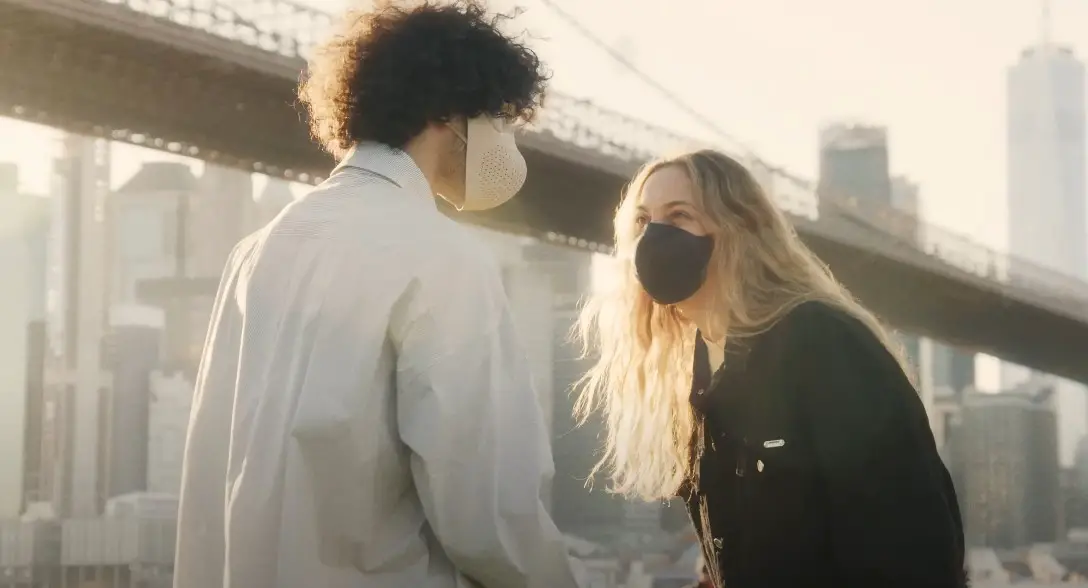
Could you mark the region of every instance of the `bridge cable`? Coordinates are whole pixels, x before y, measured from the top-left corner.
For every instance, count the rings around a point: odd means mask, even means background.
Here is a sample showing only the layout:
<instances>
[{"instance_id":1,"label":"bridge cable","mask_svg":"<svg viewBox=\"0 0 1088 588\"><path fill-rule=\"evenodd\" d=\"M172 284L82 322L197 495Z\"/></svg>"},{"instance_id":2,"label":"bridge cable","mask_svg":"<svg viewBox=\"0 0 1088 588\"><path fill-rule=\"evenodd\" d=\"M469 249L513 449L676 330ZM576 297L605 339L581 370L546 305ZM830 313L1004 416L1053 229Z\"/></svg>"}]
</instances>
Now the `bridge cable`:
<instances>
[{"instance_id":1,"label":"bridge cable","mask_svg":"<svg viewBox=\"0 0 1088 588\"><path fill-rule=\"evenodd\" d=\"M830 204L839 214L856 221L860 221L884 235L897 236L865 216L859 217L857 213L833 198L829 199L820 196L817 185L812 181L776 165L770 164L708 116L700 112L671 90L640 68L627 57L604 41L578 19L564 9L555 0L538 0L545 6L612 59L693 119L705 125L722 139L739 147L742 156L764 168L778 178L786 181L801 189L811 192L824 213L831 212L823 206ZM922 243L912 242L913 247L920 248ZM922 223L921 218L913 217L917 222Z\"/></svg>"},{"instance_id":2,"label":"bridge cable","mask_svg":"<svg viewBox=\"0 0 1088 588\"><path fill-rule=\"evenodd\" d=\"M816 191L812 180L807 180L779 166L771 164L756 154L754 150L726 130L711 118L694 108L678 95L640 68L627 57L604 41L588 27L553 0L538 0L546 7L599 49L638 78L642 82L654 90L694 120L706 126L721 139L738 147L742 155L777 175L800 187Z\"/></svg>"},{"instance_id":3,"label":"bridge cable","mask_svg":"<svg viewBox=\"0 0 1088 588\"><path fill-rule=\"evenodd\" d=\"M738 146L743 155L766 169L777 177L788 181L798 188L809 190L817 197L817 202L831 204L838 212L856 220L860 220L884 234L890 233L865 217L860 218L841 203L821 197L813 182L778 166L769 163L757 155L741 141L726 131L717 123L691 106L683 99L641 69L627 57L604 41L588 27L553 0L538 0L547 8L608 56L693 119L705 125L722 139ZM924 249L922 242L911 242L912 246L929 255L935 255ZM921 217L909 215L920 224L926 224ZM988 251L989 247L982 247Z\"/></svg>"},{"instance_id":4,"label":"bridge cable","mask_svg":"<svg viewBox=\"0 0 1088 588\"><path fill-rule=\"evenodd\" d=\"M631 73L643 83L653 89L694 120L710 128L720 138L730 143L736 144L745 155L754 156L751 149L708 116L698 111L679 96L640 68L626 56L603 40L575 17L552 0L538 0L566 23L572 27L583 37Z\"/></svg>"}]
</instances>

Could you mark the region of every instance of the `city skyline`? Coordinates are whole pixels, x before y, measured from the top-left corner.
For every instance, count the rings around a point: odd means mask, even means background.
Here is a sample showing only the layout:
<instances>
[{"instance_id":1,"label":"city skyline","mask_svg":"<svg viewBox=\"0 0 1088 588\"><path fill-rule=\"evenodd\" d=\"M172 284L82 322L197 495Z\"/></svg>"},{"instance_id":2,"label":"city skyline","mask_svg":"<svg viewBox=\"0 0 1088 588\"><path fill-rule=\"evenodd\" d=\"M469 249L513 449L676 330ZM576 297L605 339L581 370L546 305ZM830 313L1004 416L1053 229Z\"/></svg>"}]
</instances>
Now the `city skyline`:
<instances>
[{"instance_id":1,"label":"city skyline","mask_svg":"<svg viewBox=\"0 0 1088 588\"><path fill-rule=\"evenodd\" d=\"M557 70L554 89L715 144L745 162L811 247L863 303L894 326L919 329L895 333L909 357L938 451L955 485L967 541L969 572L980 587L995 578L1069 579L1088 572L1088 391L1045 376L1010 389L995 357L975 357L973 349L986 349L1085 380L1083 307L1088 286L1088 209L1084 61L1088 54L1088 6L1064 0L1036 0L984 10L982 0L963 0L940 11L935 1L878 9L861 0L826 0L826 6L800 6L791 0L680 0L672 6L632 6L619 0L489 0L492 9L521 4L531 10L521 22L541 56ZM221 268L238 239L264 225L310 187L195 160L0 118L0 212L0 263L17 281L0 299L0 315L26 332L0 332L0 402L4 407L0 469L20 475L0 478L0 587L32 577L57 585L91 582L123 586L170 575L184 447L200 358ZM522 142L531 171L519 204L482 219L514 231L467 226L496 259L516 337L551 434L555 479L540 497L577 557L614 558L605 566L656 573L695 563L677 555L691 540L686 515L669 524L661 501L640 502L586 489L584 477L601 443L600 422L574 427L568 394L589 363L570 333L584 295L595 287L607 257L562 245L580 239L607 242L606 197L621 190L627 168L603 171L587 151L608 149L563 136L567 101L559 99L540 133L528 133ZM190 133L206 155L210 146L264 161L308 157L303 137L285 126L267 135L274 149L249 130L275 117L235 105L259 104L268 87L288 102L296 66L287 65L266 76L267 86L235 87L234 69L200 88L207 100L146 100L131 107L152 127L134 129L173 140ZM138 127L125 115L49 104L76 71L39 88L18 60L11 69L21 76L5 96L27 106L38 99L53 121ZM617 58L592 45L585 28L607 35L598 40L639 61L638 66L744 142L721 139L671 106ZM114 80L108 68L89 69L103 87L165 87L169 81L146 73ZM939 233L945 228L1033 263L1021 265ZM157 45L131 41L113 56L133 63ZM998 66L999 90L965 86L991 74L982 61ZM331 9L382 0L292 0ZM1035 265L1048 266L1083 283L1048 282ZM949 47L953 27L964 40L998 40L985 47ZM1068 76L1056 75L1039 55L1062 56ZM114 89L85 97L121 103L129 96ZM819 196L795 185L793 174L819 182ZM27 63L46 63L58 54L28 49ZM999 140L979 130L995 111ZM1008 56L1015 27L1028 39ZM985 96L985 103L966 115L966 98ZM261 17L240 9L221 23ZM919 333L944 336L971 349L939 343ZM556 137L567 150L562 158L546 149ZM1038 26L1008 17L1033 12ZM176 110L179 119L154 118Z\"/></svg>"},{"instance_id":2,"label":"city skyline","mask_svg":"<svg viewBox=\"0 0 1088 588\"><path fill-rule=\"evenodd\" d=\"M47 151L55 141L48 136L56 133L50 131L42 132L38 129L9 121L0 121L0 126L10 126L17 131L15 135L25 135L28 141L22 146L31 148L21 150L23 155L14 159L22 161L24 170L29 167L32 173L24 174L25 182L40 191L48 174L41 173L42 158L32 162L24 154ZM118 144L115 148L112 178L114 187L128 179L140 162L151 160L186 161L198 172L204 164L164 153L150 151L128 145ZM989 358L980 356L978 380L981 389L993 391L999 389L997 363ZM923 177L921 184L921 207L923 214L931 207L933 197ZM537 20L530 19L530 33L533 26L545 27L555 25L541 22L544 12L531 10L524 18L536 14ZM892 127L890 140L893 164L895 159L896 132ZM255 173L255 193L259 193L260 185L265 179ZM678 122L676 117L665 116L663 122ZM306 188L297 185L293 187L296 195ZM976 215L959 215L959 219L980 217ZM323 7L335 2L312 2ZM1002 230L991 226L995 234L1004 234ZM541 53L545 52L549 47L541 47ZM907 174L913 179L917 179L917 175ZM993 238L987 244L993 246ZM959 232L963 228L955 227ZM39 168L36 174L34 168Z\"/></svg>"},{"instance_id":3,"label":"city skyline","mask_svg":"<svg viewBox=\"0 0 1088 588\"><path fill-rule=\"evenodd\" d=\"M709 96L741 101L766 91L770 80L789 86L809 84L804 93L781 92L792 96L789 116L804 116L807 123L788 133L778 133L773 100L748 108L734 121L729 109L704 109L770 161L783 164L813 179L816 134L797 131L838 117L867 120L889 129L889 152L892 175L906 175L919 184L921 216L930 223L969 236L990 247L1006 251L1005 197L992 197L976 210L978 191L957 191L954 198L947 198L948 181L929 171L929 164L911 165L917 132L945 118L980 125L979 113L988 112L988 133L942 132L939 149L929 149L933 160L958 162L956 179L1001 186L991 194L1005 193L1001 164L979 165L981 155L1004 149L1004 77L1023 49L1038 42L1041 28L1028 25L1040 19L1040 5L1034 1L987 8L985 20L971 20L981 6L976 0L965 0L943 12L924 12L918 7L893 7L906 22L927 22L932 31L926 50L903 56L896 35L874 35L888 28L888 19L855 0L833 0L822 7L814 26L801 30L783 21L796 48L770 52L766 59L777 62L807 44L837 59L815 59L823 53L807 53L810 72L796 75L796 65L757 71L747 67L730 68L730 79L709 79L709 92L683 91L691 82L668 84L696 107ZM516 22L555 72L553 87L647 119L652 112L652 122L699 135L702 129L662 101L637 80L615 67L586 76L595 66L612 61L538 1L496 0L489 4L499 11L522 5L527 10ZM872 69L882 53L905 58L895 62L897 82L920 84L919 92L933 92L935 85L919 72L946 75L950 64L934 59L938 48L955 61L970 56L979 66L959 70L966 80L972 77L1001 81L967 112L961 103L963 87L945 85L945 116L916 119L921 110L916 103L906 110L903 95L889 102L883 94L889 89L885 71ZM595 8L563 6L587 28L601 32L639 58L640 67L663 82L678 72L660 68L662 59L678 50L671 44L660 51L644 51L645 35L635 34L634 25L653 21L667 24L674 16L654 14L660 7L639 7L626 22L602 21L603 13L615 0L604 0ZM53 151L56 132L0 118L0 130L21 140L0 144L0 159L19 162L25 189L39 194L48 190L47 157L34 156ZM1088 9L1066 0L1058 0L1053 7L1053 40L1071 46L1078 55L1088 52ZM688 0L683 7L707 17L694 24L698 29L725 10L736 18L717 20L729 30L737 20L758 23L771 17L778 0L761 3L729 2L720 6L696 0ZM118 143L113 150L113 188L126 180L144 160L186 161L179 157ZM854 72L845 78L874 94L871 100L857 101L858 94L818 85L819 72L843 72L846 68ZM1000 389L997 361L980 356L978 382L980 389L992 391ZM818 35L831 16L848 13L855 26L840 38L826 39ZM739 36L717 36L725 61L733 59L727 48L744 39L757 48L767 44L742 30ZM970 25L957 31L958 39L975 36L980 43L954 52L948 44L953 24ZM331 12L349 5L365 5L367 1L309 0L308 4ZM987 142L989 150L980 149L983 137L997 133L1001 140ZM690 52L692 65L707 57L703 52ZM735 77L742 92L722 87ZM955 145L971 139L975 148L964 151ZM266 179L255 173L255 194ZM198 174L203 163L188 161ZM987 87L972 88L977 97ZM867 51L847 51L861 47L863 39ZM306 188L294 186L296 195Z\"/></svg>"},{"instance_id":4,"label":"city skyline","mask_svg":"<svg viewBox=\"0 0 1088 588\"><path fill-rule=\"evenodd\" d=\"M920 185L922 217L929 223L961 233L1000 251L1007 250L1004 176L1005 70L1016 62L1021 51L1039 41L1040 3L1026 1L995 4L980 0L964 0L951 4L928 0L877 7L863 0L828 0L817 7L781 0L720 2L688 0L663 6L647 5L634 10L619 0L603 0L590 4L558 4L609 45L624 47L640 68L726 128L763 157L815 180L817 130L830 119L857 119L888 127L892 174L908 176ZM554 71L553 88L698 137L711 138L704 129L630 75L539 0L493 0L488 4L496 10L526 9L515 23ZM2 134L19 139L0 145L0 159L20 162L27 190L44 194L48 176L45 158L33 156L50 150L52 140L35 127L0 119ZM1052 38L1083 56L1088 53L1088 4L1056 0L1052 8ZM142 159L178 160L168 155L124 145L116 147L114 186L132 174ZM998 363L984 357L980 359L979 385L986 390L998 389ZM365 6L369 0L305 0L306 4L331 12L350 6ZM692 74L717 70L729 72L721 77ZM926 29L926 43L919 47L915 34ZM683 28L684 36L669 32Z\"/></svg>"},{"instance_id":5,"label":"city skyline","mask_svg":"<svg viewBox=\"0 0 1088 588\"><path fill-rule=\"evenodd\" d=\"M893 174L909 176L921 184L923 215L934 224L958 231L1003 251L1005 243L1004 200L1005 70L1017 61L1022 50L1038 42L1039 2L1026 0L995 5L984 0L962 0L950 5L932 0L876 7L863 0L829 0L815 7L782 0L713 2L696 0L624 10L625 20L614 19L619 0L603 0L581 5L558 3L609 44L629 47L641 68L717 121L767 159L815 180L817 159L814 147L818 129L828 121L854 118L888 127ZM530 41L554 72L552 89L593 100L604 106L700 137L706 131L659 98L548 10L539 0L492 0L489 5L500 11L519 5L526 10L513 24L530 35ZM1088 54L1088 4L1059 0L1053 4L1053 39L1083 57ZM0 145L0 159L20 160L28 178L46 173L45 165L27 156L48 148L50 141L23 133L14 141ZM656 43L651 31L685 23L696 29L668 44ZM364 0L303 0L305 4L331 12L368 3ZM714 27L722 29L714 38L721 51L687 50ZM690 75L708 70L700 65L711 60L728 66L729 76L711 77ZM918 25L926 25L927 44L918 48L914 38ZM32 191L42 192L45 179L31 181ZM779 30L780 35L758 37L756 31ZM672 67L680 55L691 68ZM837 26L837 35L827 35L830 26ZM791 12L796 19L778 18ZM763 54L761 62L749 54ZM783 35L792 42L783 47Z\"/></svg>"},{"instance_id":6,"label":"city skyline","mask_svg":"<svg viewBox=\"0 0 1088 588\"><path fill-rule=\"evenodd\" d=\"M1005 90L1007 69L1018 61L1021 51L1040 42L1041 1L1023 0L1000 3L972 0L874 4L865 0L828 0L815 4L799 4L790 0L688 0L635 7L623 0L578 3L561 1L555 3L608 45L623 52L647 73L767 160L815 180L818 167L817 137L820 127L835 120L856 120L888 128L892 174L908 176L921 184L923 216L936 225L962 233L999 250L1005 250ZM527 32L530 42L554 72L552 89L593 100L600 105L708 140L715 137L631 75L539 0L491 0L487 4L497 10L524 9L511 30ZM1067 0L1051 1L1051 39L1080 56L1088 56L1088 4ZM305 4L334 13L343 7L368 5L368 0L303 0ZM918 44L918 31L925 31L925 44Z\"/></svg>"}]
</instances>

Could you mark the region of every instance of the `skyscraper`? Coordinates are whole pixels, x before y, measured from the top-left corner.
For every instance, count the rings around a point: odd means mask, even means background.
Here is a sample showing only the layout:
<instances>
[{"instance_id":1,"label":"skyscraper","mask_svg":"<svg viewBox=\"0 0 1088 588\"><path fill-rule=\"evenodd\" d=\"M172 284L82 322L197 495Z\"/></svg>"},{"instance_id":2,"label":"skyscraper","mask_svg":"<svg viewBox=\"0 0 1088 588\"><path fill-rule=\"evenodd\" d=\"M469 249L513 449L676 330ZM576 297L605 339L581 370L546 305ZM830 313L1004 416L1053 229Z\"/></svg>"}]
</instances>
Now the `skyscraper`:
<instances>
[{"instance_id":1,"label":"skyscraper","mask_svg":"<svg viewBox=\"0 0 1088 588\"><path fill-rule=\"evenodd\" d=\"M961 489L967 540L973 546L1012 548L1055 541L1060 534L1059 469L1057 458L1057 435L1052 393L1045 382L1037 380L1014 391L997 394L969 393L964 400L961 429L954 450L963 452L956 461L962 464Z\"/></svg>"},{"instance_id":2,"label":"skyscraper","mask_svg":"<svg viewBox=\"0 0 1088 588\"><path fill-rule=\"evenodd\" d=\"M587 479L595 463L599 460L604 441L604 424L599 415L592 416L585 425L578 427L574 412L576 394L575 385L592 365L592 358L582 358L580 344L571 337L578 315L578 305L581 298L591 291L591 255L549 244L538 244L527 249L526 256L535 272L547 273L554 292L551 307L553 364L551 374L553 401L553 449L556 473L554 478L552 514L561 530L583 538L606 543L619 536L628 523L628 510L623 499L607 492L605 476L599 476L587 485ZM654 509L650 518L656 525L658 512Z\"/></svg>"},{"instance_id":3,"label":"skyscraper","mask_svg":"<svg viewBox=\"0 0 1088 588\"><path fill-rule=\"evenodd\" d=\"M889 171L889 158L886 129L882 127L857 124L837 123L822 128L819 137L819 193L836 197L852 199L859 207L875 206L887 209L892 207L892 183Z\"/></svg>"},{"instance_id":4,"label":"skyscraper","mask_svg":"<svg viewBox=\"0 0 1088 588\"><path fill-rule=\"evenodd\" d=\"M110 237L112 241L111 279L115 303L130 305L137 304L161 305L163 301L146 299L142 286L147 282L187 273L187 254L191 252L189 228L193 209L192 202L199 182L187 164L171 162L146 162L111 197L111 209L116 218L115 229Z\"/></svg>"},{"instance_id":5,"label":"skyscraper","mask_svg":"<svg viewBox=\"0 0 1088 588\"><path fill-rule=\"evenodd\" d=\"M930 345L930 364L929 369L932 375L932 383L935 389L955 393L962 393L965 388L975 384L975 354L941 343L933 341Z\"/></svg>"},{"instance_id":6,"label":"skyscraper","mask_svg":"<svg viewBox=\"0 0 1088 588\"><path fill-rule=\"evenodd\" d=\"M180 493L185 440L193 397L193 382L180 372L169 374L153 372L150 379L151 398L147 418L148 440L146 454L147 489L150 493L176 495Z\"/></svg>"},{"instance_id":7,"label":"skyscraper","mask_svg":"<svg viewBox=\"0 0 1088 588\"><path fill-rule=\"evenodd\" d=\"M920 232L920 204L919 187L915 182L904 176L895 176L890 179L890 199L889 204L891 208L904 214L895 218L895 222L891 223L888 228L894 231L896 236L911 243L918 243L921 237ZM922 376L923 363L922 358L922 342L919 337L899 332L899 338L904 348L905 353L916 371L916 376ZM932 394L933 390L923 387L922 393L927 409L932 408Z\"/></svg>"},{"instance_id":8,"label":"skyscraper","mask_svg":"<svg viewBox=\"0 0 1088 588\"><path fill-rule=\"evenodd\" d=\"M108 141L68 134L62 140L62 154L56 163L53 187L54 215L51 221L49 292L50 347L53 353L47 365L43 435L48 441L44 453L51 461L43 483L51 491L53 504L58 513L92 517L100 510L103 499L99 476L101 390L104 380L100 354L106 319L108 262L105 221L109 190L110 150Z\"/></svg>"},{"instance_id":9,"label":"skyscraper","mask_svg":"<svg viewBox=\"0 0 1088 588\"><path fill-rule=\"evenodd\" d=\"M23 509L36 480L27 478L36 476L40 462L41 358L41 328L45 301L44 250L47 237L47 199L19 193L18 168L13 164L0 164L0 271L5 285L0 291L0 518L18 516Z\"/></svg>"},{"instance_id":10,"label":"skyscraper","mask_svg":"<svg viewBox=\"0 0 1088 588\"><path fill-rule=\"evenodd\" d=\"M1088 231L1086 227L1086 205L1085 68L1069 48L1058 46L1044 40L1040 45L1023 50L1018 62L1009 69L1007 77L1007 147L1008 244L1011 255L1077 277L1088 277ZM1009 268L1011 279L1017 278L1016 266Z\"/></svg>"},{"instance_id":11,"label":"skyscraper","mask_svg":"<svg viewBox=\"0 0 1088 588\"><path fill-rule=\"evenodd\" d=\"M197 306L198 298L214 298L214 286L203 292L192 292L190 279L206 258L205 249L194 247L193 242L207 238L214 246L219 239L206 224L204 234L193 229L194 219L206 219L209 213L201 214L194 201L198 192L198 180L187 164L174 162L147 162L117 190L113 197L112 209L117 222L112 237L114 244L111 276L115 293L114 303L130 305L145 305L163 309L166 314L165 342L161 359L169 365L195 371L210 313L211 301ZM216 285L222 264L210 281Z\"/></svg>"},{"instance_id":12,"label":"skyscraper","mask_svg":"<svg viewBox=\"0 0 1088 588\"><path fill-rule=\"evenodd\" d=\"M913 242L917 241L918 187L906 178L891 178L890 171L887 131L884 127L847 123L836 123L822 128L819 137L819 152L820 172L818 191L821 197L847 201L862 215L876 216L890 210L904 211L904 223L893 225L902 229L897 237ZM897 333L909 361L917 374L920 354L919 339L913 335Z\"/></svg>"},{"instance_id":13,"label":"skyscraper","mask_svg":"<svg viewBox=\"0 0 1088 588\"><path fill-rule=\"evenodd\" d=\"M209 163L205 167L193 200L189 226L190 270L194 277L210 277L218 281L232 249L242 238L258 228L258 207L255 201L252 174L241 170L223 167Z\"/></svg>"},{"instance_id":14,"label":"skyscraper","mask_svg":"<svg viewBox=\"0 0 1088 588\"><path fill-rule=\"evenodd\" d=\"M920 202L920 190L918 184L905 176L896 176L891 179L891 208L904 213L901 223L895 223L894 227L898 229L900 237L916 243L922 239L920 220L921 215Z\"/></svg>"},{"instance_id":15,"label":"skyscraper","mask_svg":"<svg viewBox=\"0 0 1088 588\"><path fill-rule=\"evenodd\" d=\"M100 469L106 501L118 496L148 490L149 413L154 394L151 388L151 375L158 366L164 319L161 309L130 304L113 306L110 311L105 363L112 373L112 384L104 390L102 420L104 446L101 452L105 459Z\"/></svg>"},{"instance_id":16,"label":"skyscraper","mask_svg":"<svg viewBox=\"0 0 1088 588\"><path fill-rule=\"evenodd\" d=\"M278 178L268 177L267 182L255 199L257 212L255 226L250 230L254 230L263 226L272 220L288 205L295 199L289 183Z\"/></svg>"},{"instance_id":17,"label":"skyscraper","mask_svg":"<svg viewBox=\"0 0 1088 588\"><path fill-rule=\"evenodd\" d=\"M1014 257L1079 278L1088 278L1088 229L1086 225L1086 207L1085 68L1069 48L1052 43L1049 37L1049 11L1044 3L1042 37L1038 45L1024 50L1018 62L1009 69L1007 77L1007 152L1008 248ZM1084 404L1084 387L1062 380L1058 383L1059 423L1063 463L1071 462L1075 445L1088 424L1084 411L1070 409ZM1002 385L1007 389L1027 378L1027 370L1009 365L1002 368ZM1010 280L1018 280L1019 271L1015 261L1007 269Z\"/></svg>"},{"instance_id":18,"label":"skyscraper","mask_svg":"<svg viewBox=\"0 0 1088 588\"><path fill-rule=\"evenodd\" d=\"M495 256L501 269L502 279L518 340L524 350L535 392L546 421L546 426L550 427L552 408L552 381L551 374L552 358L550 309L552 304L553 290L549 275L533 265L526 256L534 240L479 228L474 233L488 245Z\"/></svg>"}]
</instances>

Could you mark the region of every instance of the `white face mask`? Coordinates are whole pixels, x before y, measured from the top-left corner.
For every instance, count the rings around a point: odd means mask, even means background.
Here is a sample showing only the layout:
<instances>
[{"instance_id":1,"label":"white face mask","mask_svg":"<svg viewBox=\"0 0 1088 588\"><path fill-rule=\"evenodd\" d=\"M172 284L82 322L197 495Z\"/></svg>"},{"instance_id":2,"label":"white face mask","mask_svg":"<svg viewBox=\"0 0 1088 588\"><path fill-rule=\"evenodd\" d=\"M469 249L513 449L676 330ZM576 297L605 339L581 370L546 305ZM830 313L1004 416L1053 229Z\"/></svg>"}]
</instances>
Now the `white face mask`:
<instances>
[{"instance_id":1,"label":"white face mask","mask_svg":"<svg viewBox=\"0 0 1088 588\"><path fill-rule=\"evenodd\" d=\"M494 208L510 200L520 189L526 180L527 172L525 160L516 146L514 133L503 120L482 116L467 121L467 137L460 137L466 143L466 169L464 201L457 209L464 211L479 211Z\"/></svg>"}]
</instances>

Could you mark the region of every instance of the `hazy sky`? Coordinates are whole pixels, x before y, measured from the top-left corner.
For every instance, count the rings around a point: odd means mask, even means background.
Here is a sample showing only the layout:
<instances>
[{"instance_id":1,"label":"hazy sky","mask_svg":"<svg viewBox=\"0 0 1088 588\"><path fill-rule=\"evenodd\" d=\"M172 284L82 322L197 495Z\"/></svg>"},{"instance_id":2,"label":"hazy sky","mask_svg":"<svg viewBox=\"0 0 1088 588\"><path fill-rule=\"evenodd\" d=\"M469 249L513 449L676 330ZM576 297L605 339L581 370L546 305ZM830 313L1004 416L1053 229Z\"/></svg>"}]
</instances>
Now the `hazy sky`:
<instances>
[{"instance_id":1,"label":"hazy sky","mask_svg":"<svg viewBox=\"0 0 1088 588\"><path fill-rule=\"evenodd\" d=\"M557 0L558 4L614 47L625 47L640 67L768 159L814 177L817 158L817 131L824 122L845 117L889 126L893 172L909 175L921 183L924 212L931 222L966 233L991 246L1005 247L1005 72L1023 49L1040 38L1040 0L673 0L667 3L630 0ZM554 71L553 88L700 136L701 129L567 26L539 0L491 0L495 8L521 6L526 10L518 22L536 38L533 43ZM1088 1L1052 0L1053 39L1074 46L1079 55L1088 55ZM310 0L308 4L333 10L350 3L337 0Z\"/></svg>"},{"instance_id":2,"label":"hazy sky","mask_svg":"<svg viewBox=\"0 0 1088 588\"><path fill-rule=\"evenodd\" d=\"M1041 0L674 0L665 3L634 0L556 0L560 5L613 46L626 48L640 67L768 159L811 177L816 174L816 133L823 122L845 117L889 126L892 169L921 183L923 208L928 220L1002 249L1005 242L1004 84L1006 68L1017 60L1019 51L1039 38ZM533 43L554 71L553 89L699 136L701 129L567 26L539 0L491 0L497 10L520 5L526 12L515 22L534 36ZM0 159L26 162L27 184L36 188L47 164L38 154L49 146L40 133L19 132L6 123L0 136ZM1053 38L1088 56L1088 1L1052 0ZM306 0L308 4L333 12L354 3L344 0Z\"/></svg>"},{"instance_id":3,"label":"hazy sky","mask_svg":"<svg viewBox=\"0 0 1088 588\"><path fill-rule=\"evenodd\" d=\"M1023 48L1040 39L1041 0L672 0L668 3L633 0L554 0L612 46L622 48L644 70L767 159L809 177L815 177L818 127L830 120L846 118L888 126L893 173L908 175L921 184L923 213L927 220L1002 250L1005 244L1005 73ZM533 37L532 43L554 71L553 89L703 138L712 137L565 24L539 0L491 0L491 7L504 10L517 5L526 11L515 23ZM26 125L0 121L0 159L22 163L26 188L43 191L51 146L49 135ZM1053 40L1073 46L1078 56L1088 55L1088 0L1052 0ZM167 157L127 148L118 152L118 181L123 181L142 159ZM336 12L351 3L343 0L307 0L314 6ZM981 375L984 385L992 385L993 370L987 367Z\"/></svg>"}]
</instances>

